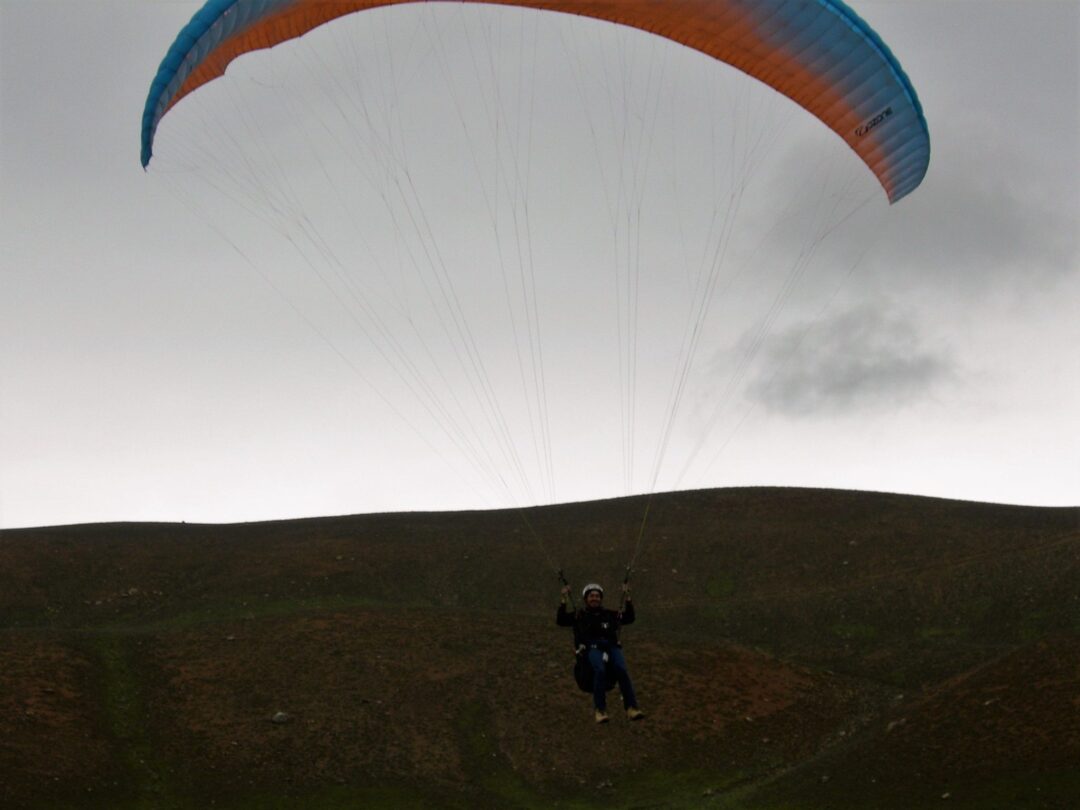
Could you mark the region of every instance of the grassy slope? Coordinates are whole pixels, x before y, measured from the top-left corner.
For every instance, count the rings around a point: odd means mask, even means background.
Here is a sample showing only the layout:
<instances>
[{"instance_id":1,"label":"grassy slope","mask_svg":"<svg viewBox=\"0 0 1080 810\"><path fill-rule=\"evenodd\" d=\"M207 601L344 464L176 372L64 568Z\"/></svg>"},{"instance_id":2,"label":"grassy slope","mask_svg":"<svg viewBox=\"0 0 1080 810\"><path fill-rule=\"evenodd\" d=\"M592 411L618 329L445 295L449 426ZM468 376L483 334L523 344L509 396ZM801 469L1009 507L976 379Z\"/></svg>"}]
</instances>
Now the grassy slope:
<instances>
[{"instance_id":1,"label":"grassy slope","mask_svg":"<svg viewBox=\"0 0 1080 810\"><path fill-rule=\"evenodd\" d=\"M635 583L642 621L625 632L632 673L651 717L643 724L591 728L586 702L568 680L567 640L550 622L556 584L544 556L561 561L570 579L616 581L636 542L647 501L631 499L510 512L382 515L229 526L120 524L0 532L0 655L0 800L18 805L136 807L251 806L594 806L840 807L929 806L948 793L953 806L989 807L990 795L1008 795L1011 807L1050 807L1077 787L1076 695L1080 693L1079 511L984 505L866 493L757 489L685 493L652 497ZM270 723L276 711L289 712L289 723Z\"/></svg>"}]
</instances>

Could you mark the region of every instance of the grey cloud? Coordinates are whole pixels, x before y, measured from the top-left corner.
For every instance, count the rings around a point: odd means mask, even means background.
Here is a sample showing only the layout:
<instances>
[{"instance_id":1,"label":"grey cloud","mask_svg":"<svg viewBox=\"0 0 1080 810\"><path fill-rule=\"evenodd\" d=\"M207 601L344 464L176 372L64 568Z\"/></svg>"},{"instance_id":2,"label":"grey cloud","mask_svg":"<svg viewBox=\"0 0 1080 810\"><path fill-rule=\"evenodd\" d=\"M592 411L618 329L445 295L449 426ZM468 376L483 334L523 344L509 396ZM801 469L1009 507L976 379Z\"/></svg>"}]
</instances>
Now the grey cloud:
<instances>
[{"instance_id":1,"label":"grey cloud","mask_svg":"<svg viewBox=\"0 0 1080 810\"><path fill-rule=\"evenodd\" d=\"M1076 136L1080 123L1080 52L1076 47L1080 15L1076 4L1024 3L1000 4L973 29L971 17L975 4L926 4L914 15L907 8L874 10L885 18L883 30L896 32L901 58L912 63L929 124L932 153L928 173L921 187L887 211L876 198L872 227L882 232L863 265L866 270L889 280L889 288L907 284L960 291L974 298L986 290L1005 288L1021 295L1028 287L1050 286L1080 271L1080 241L1076 224L1080 219L1080 156ZM777 199L782 199L780 181L821 162L824 153L842 151L835 142L830 150L807 136L805 141L790 145L778 182ZM836 171L862 174L859 187L866 178L864 167L852 160L836 162ZM1039 45L1012 56L1002 49L1002 43L1014 41ZM779 235L798 243L797 232Z\"/></svg>"},{"instance_id":2,"label":"grey cloud","mask_svg":"<svg viewBox=\"0 0 1080 810\"><path fill-rule=\"evenodd\" d=\"M828 322L794 327L769 339L762 349L762 371L748 386L749 397L772 411L794 416L803 416L842 412L883 412L913 404L930 394L953 375L953 364L947 355L934 353L923 347L912 324L894 315L883 315L880 310L867 307L847 312Z\"/></svg>"},{"instance_id":3,"label":"grey cloud","mask_svg":"<svg viewBox=\"0 0 1080 810\"><path fill-rule=\"evenodd\" d=\"M881 254L902 257L902 272L924 284L950 287L977 297L982 289L1005 289L1019 295L1032 286L1049 286L1080 269L1080 253L1076 225L1080 215L1080 150L1075 139L1080 123L1080 52L1076 47L1080 16L1076 3L995 3L995 15L979 15L979 25L970 24L977 4L927 4L918 15L894 15L917 70L916 83L925 106L932 143L931 163L923 186L889 212L889 229ZM883 261L875 268L882 274L896 271ZM1021 43L1038 43L1022 50Z\"/></svg>"},{"instance_id":4,"label":"grey cloud","mask_svg":"<svg viewBox=\"0 0 1080 810\"><path fill-rule=\"evenodd\" d=\"M902 272L970 289L1004 284L1022 286L1034 283L1047 283L1078 270L1078 248L1075 227L1077 212L1074 190L1058 187L1058 178L1025 176L1015 168L1006 175L999 168L1009 157L968 154L937 166L935 175L927 179L927 202L911 198L908 210L898 212L898 227L891 229L886 255L903 258ZM880 265L878 271L895 273L896 269Z\"/></svg>"},{"instance_id":5,"label":"grey cloud","mask_svg":"<svg viewBox=\"0 0 1080 810\"><path fill-rule=\"evenodd\" d=\"M1008 136L989 133L963 141L943 131L937 141L925 183L907 198L885 210L882 199L873 201L878 208L862 213L835 239L826 239L816 247L823 262L844 266L843 251L855 243L869 248L860 265L859 275L880 278L896 291L912 287L960 292L973 298L1003 287L1021 295L1025 289L1047 287L1080 270L1080 244L1075 223L1080 219L1080 195L1075 184L1077 165L1069 146L1055 155L1022 153ZM789 253L804 247L807 237L797 228L777 229L775 236ZM783 163L789 167L812 162L812 147L796 146ZM842 168L846 172L863 171L859 166Z\"/></svg>"}]
</instances>

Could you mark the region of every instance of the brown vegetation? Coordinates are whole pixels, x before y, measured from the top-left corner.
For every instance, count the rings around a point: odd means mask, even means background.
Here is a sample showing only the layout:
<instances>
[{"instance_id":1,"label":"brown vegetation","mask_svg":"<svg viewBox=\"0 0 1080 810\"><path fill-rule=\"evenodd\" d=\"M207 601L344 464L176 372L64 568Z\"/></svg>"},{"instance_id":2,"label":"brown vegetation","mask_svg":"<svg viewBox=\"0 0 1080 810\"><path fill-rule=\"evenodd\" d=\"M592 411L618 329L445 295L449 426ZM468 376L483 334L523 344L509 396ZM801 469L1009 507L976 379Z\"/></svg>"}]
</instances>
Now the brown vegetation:
<instances>
[{"instance_id":1,"label":"brown vegetation","mask_svg":"<svg viewBox=\"0 0 1080 810\"><path fill-rule=\"evenodd\" d=\"M1080 781L1080 510L1021 508L866 493L756 489L692 492L518 511L363 516L227 526L119 524L0 532L0 805L20 807L514 806L797 807L1065 807ZM552 622L558 583L546 562L558 560L572 580L617 582L634 548L648 503L648 523L634 582L640 621L624 631L627 656L648 720L594 727L587 697L572 684L569 637Z\"/></svg>"}]
</instances>

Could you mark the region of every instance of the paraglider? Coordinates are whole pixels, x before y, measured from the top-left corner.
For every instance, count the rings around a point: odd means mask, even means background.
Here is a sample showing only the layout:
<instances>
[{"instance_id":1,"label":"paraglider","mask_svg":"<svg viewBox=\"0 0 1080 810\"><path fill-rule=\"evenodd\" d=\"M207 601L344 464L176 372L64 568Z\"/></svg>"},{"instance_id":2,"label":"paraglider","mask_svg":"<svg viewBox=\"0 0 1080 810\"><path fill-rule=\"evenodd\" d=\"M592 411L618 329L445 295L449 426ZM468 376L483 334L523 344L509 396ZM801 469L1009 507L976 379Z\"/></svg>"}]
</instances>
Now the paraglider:
<instances>
[{"instance_id":1,"label":"paraglider","mask_svg":"<svg viewBox=\"0 0 1080 810\"><path fill-rule=\"evenodd\" d=\"M605 693L618 684L627 718L635 722L645 717L639 706L619 640L620 627L635 622L635 612L628 585L624 581L622 603L618 610L603 608L604 590L598 583L588 583L582 590L583 607L575 610L568 609L569 585L564 585L556 620L558 626L573 628L576 655L575 676L580 689L592 693L595 723L602 724L609 722Z\"/></svg>"},{"instance_id":2,"label":"paraglider","mask_svg":"<svg viewBox=\"0 0 1080 810\"><path fill-rule=\"evenodd\" d=\"M891 204L916 190L926 174L930 153L928 128L918 96L895 56L872 28L841 0L478 0L461 4L430 0L430 6L496 6L548 16L591 18L593 25L612 24L653 40L669 40L738 70L802 108L832 131L865 164ZM256 123L247 132L228 135L201 153L221 162L224 182L208 182L216 191L243 174L237 196L264 194L269 221L280 213L289 243L310 268L323 261L330 270L314 274L363 331L363 337L391 367L451 442L477 470L513 501L509 480L516 477L531 496L516 438L531 432L511 428L494 386L446 262L413 181L406 148L375 126L361 156L358 137L339 138L334 171L318 163L317 172L330 178L332 195L361 184L337 180L335 170L352 163L362 175L373 158L377 198L403 209L392 213L383 229L400 242L403 230L414 240L403 249L433 302L430 324L405 306L403 338L386 325L396 307L374 304L345 272L345 265L297 198L281 203L294 184L264 185L254 159L249 160L247 137L260 131ZM151 83L141 122L141 164L149 168L170 113L187 96L197 97L241 56L296 40L337 19L392 7L421 4L425 0L209 0L178 34ZM519 156L520 142L498 141L517 129L499 122L494 131L493 180L476 182L498 243L508 231L518 240L517 249L497 250L513 335L506 343L517 348L522 391L526 393L537 462L553 478L544 360L529 223L522 224L530 209L527 160ZM636 380L640 237L626 232L640 224L645 180L621 170L614 185L627 198L611 205L616 278L623 416L626 491L632 491ZM718 203L703 219L714 228L699 251L701 269L685 273L692 296L646 493L655 491L663 459L725 261L744 184L737 185L724 213ZM801 252L735 367L732 380L740 379L817 245ZM464 393L458 397L429 340L428 325L452 346ZM822 222L814 224L809 240L820 240L848 215L821 198ZM321 330L318 335L357 373L363 373L343 349ZM504 273L510 255L520 266L521 280L511 284ZM646 526L643 518L627 575L641 549ZM598 158L622 159L619 149L597 147ZM464 400L478 402L475 425L464 412ZM462 116L462 129L471 143L477 138ZM553 556L543 549L550 568L561 575ZM354 103L368 127L363 98ZM333 116L345 116L348 104L334 107ZM287 156L275 159L274 171L289 163ZM219 146L235 150L227 158L216 154ZM492 102L497 117L504 109Z\"/></svg>"}]
</instances>

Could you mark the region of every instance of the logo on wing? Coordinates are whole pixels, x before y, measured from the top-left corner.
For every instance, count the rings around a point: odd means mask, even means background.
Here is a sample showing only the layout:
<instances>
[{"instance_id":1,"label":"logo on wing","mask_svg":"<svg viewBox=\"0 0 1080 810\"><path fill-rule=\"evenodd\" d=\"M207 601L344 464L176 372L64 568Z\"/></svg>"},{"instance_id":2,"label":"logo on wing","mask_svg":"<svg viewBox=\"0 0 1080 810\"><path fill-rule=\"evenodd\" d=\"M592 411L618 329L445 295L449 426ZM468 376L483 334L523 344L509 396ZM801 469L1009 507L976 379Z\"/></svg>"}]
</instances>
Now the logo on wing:
<instances>
[{"instance_id":1,"label":"logo on wing","mask_svg":"<svg viewBox=\"0 0 1080 810\"><path fill-rule=\"evenodd\" d=\"M858 137L862 137L866 135L876 127L892 116L893 112L892 107L888 107L855 129L855 133Z\"/></svg>"}]
</instances>

